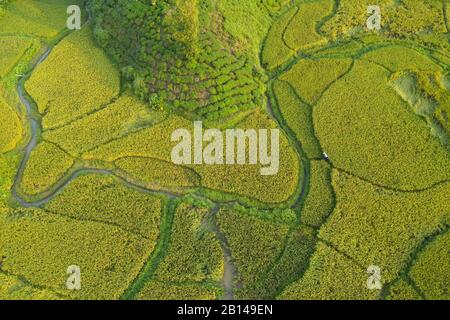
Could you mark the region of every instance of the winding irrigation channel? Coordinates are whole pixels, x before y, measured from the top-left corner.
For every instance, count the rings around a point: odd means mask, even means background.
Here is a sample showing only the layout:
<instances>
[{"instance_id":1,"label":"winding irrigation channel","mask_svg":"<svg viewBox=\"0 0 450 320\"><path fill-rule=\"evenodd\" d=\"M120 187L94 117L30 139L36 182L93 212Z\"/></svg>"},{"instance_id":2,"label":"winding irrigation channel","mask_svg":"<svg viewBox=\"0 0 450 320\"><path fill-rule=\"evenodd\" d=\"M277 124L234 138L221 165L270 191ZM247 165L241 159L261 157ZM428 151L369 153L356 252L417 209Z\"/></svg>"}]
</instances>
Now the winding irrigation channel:
<instances>
[{"instance_id":1,"label":"winding irrigation channel","mask_svg":"<svg viewBox=\"0 0 450 320\"><path fill-rule=\"evenodd\" d=\"M25 91L24 85L36 67L47 59L51 52L53 47L49 47L41 56L33 66L30 71L19 79L17 86L17 92L21 102L25 106L26 112L26 117L29 121L30 135L30 139L24 150L24 154L15 177L12 189L12 196L18 201L20 205L27 208L32 207L41 207L58 195L65 187L82 174L93 173L107 175L114 175L114 173L110 171L102 169L87 168L83 168L73 171L68 178L64 179L55 190L45 197L36 201L28 201L22 196L18 190L20 182L23 176L24 171L31 154L37 145L38 137L41 127L40 122L34 114L33 105L35 101L31 101L31 97ZM142 192L150 193L154 193L157 191L148 190L138 185L129 182L124 179L121 179L124 184L133 189L137 189ZM170 193L160 192L165 194L169 197L174 197L175 195Z\"/></svg>"},{"instance_id":2,"label":"winding irrigation channel","mask_svg":"<svg viewBox=\"0 0 450 320\"><path fill-rule=\"evenodd\" d=\"M144 193L162 194L171 199L179 195L170 192L155 190L151 190L130 182L123 178L117 177L114 172L105 169L87 168L82 168L71 171L62 178L57 186L57 188L41 199L34 201L28 201L22 196L18 190L27 164L31 154L38 144L38 136L42 130L40 121L35 115L35 110L33 110L34 101L26 92L24 85L35 69L39 65L47 59L51 52L53 47L48 47L46 51L39 58L28 73L20 77L17 86L17 92L21 102L25 106L26 112L26 117L29 121L30 135L30 139L24 150L24 154L15 177L12 189L12 194L21 206L28 208L33 207L41 207L50 201L62 192L66 186L70 184L74 180L81 175L88 174L114 175L126 186Z\"/></svg>"},{"instance_id":3,"label":"winding irrigation channel","mask_svg":"<svg viewBox=\"0 0 450 320\"><path fill-rule=\"evenodd\" d=\"M33 108L31 103L26 96L24 86L25 82L30 76L37 66L47 59L51 52L52 47L49 47L36 62L28 73L20 77L17 86L17 92L21 102L25 106L26 112L26 117L29 121L30 134L31 136L29 141L24 150L24 155L17 172L12 189L12 195L23 207L36 207L44 204L48 201L43 200L35 202L29 202L20 196L17 190L19 184L22 179L25 168L32 152L37 145L37 140L40 129L40 124L38 119L33 114Z\"/></svg>"}]
</instances>

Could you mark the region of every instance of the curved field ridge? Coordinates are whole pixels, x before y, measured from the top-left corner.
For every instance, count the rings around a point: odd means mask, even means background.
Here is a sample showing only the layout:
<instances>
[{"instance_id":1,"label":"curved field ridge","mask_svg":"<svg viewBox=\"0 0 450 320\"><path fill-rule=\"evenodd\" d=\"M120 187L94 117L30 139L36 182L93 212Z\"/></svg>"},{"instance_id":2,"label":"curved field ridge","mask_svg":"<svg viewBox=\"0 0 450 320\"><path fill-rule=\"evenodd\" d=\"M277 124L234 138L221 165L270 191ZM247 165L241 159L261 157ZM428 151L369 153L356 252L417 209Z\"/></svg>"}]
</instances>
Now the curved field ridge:
<instances>
[{"instance_id":1,"label":"curved field ridge","mask_svg":"<svg viewBox=\"0 0 450 320\"><path fill-rule=\"evenodd\" d=\"M448 247L450 172L448 146L449 82L448 7L444 1L427 0L379 1L384 10L382 31L369 33L365 28L368 0L245 0L159 0L153 5L144 1L97 0L92 4L89 21L81 31L63 32L68 2L52 0L15 0L0 13L0 41L8 39L2 50L0 92L8 110L22 102L26 108L14 114L2 111L8 133L0 136L0 298L37 299L448 299ZM259 166L175 166L171 160L171 132L182 127L192 131L192 120L204 120L204 127L281 129L280 168L277 176L261 176ZM67 291L67 266L75 264L82 268L82 291ZM367 290L368 265L380 265L383 290ZM20 122L30 122L31 135L20 131ZM23 136L31 138L25 147L18 143ZM187 33L181 31L179 22L189 24ZM184 59L184 45L192 49Z\"/></svg>"},{"instance_id":2,"label":"curved field ridge","mask_svg":"<svg viewBox=\"0 0 450 320\"><path fill-rule=\"evenodd\" d=\"M426 298L432 300L450 300L450 293L448 288L450 287L450 279L447 271L450 267L449 251L450 245L450 234L447 227L447 231L434 239L418 256L416 261L413 265L409 274L412 280L414 280L417 286L423 291Z\"/></svg>"},{"instance_id":3,"label":"curved field ridge","mask_svg":"<svg viewBox=\"0 0 450 320\"><path fill-rule=\"evenodd\" d=\"M450 189L450 183L446 183L423 192L411 193L397 192L383 189L372 185L359 179L334 170L333 177L333 184L336 194L336 207L328 220L319 233L319 237L334 245L341 251L363 266L377 265L382 269L383 277L383 283L389 283L395 279L407 264L414 250L431 234L450 224L450 205L447 200Z\"/></svg>"},{"instance_id":4,"label":"curved field ridge","mask_svg":"<svg viewBox=\"0 0 450 320\"><path fill-rule=\"evenodd\" d=\"M1 125L0 146L0 151L1 153L9 151L15 148L21 139L23 134L22 129L22 125L17 115L4 100L0 95L0 121Z\"/></svg>"},{"instance_id":5,"label":"curved field ridge","mask_svg":"<svg viewBox=\"0 0 450 320\"><path fill-rule=\"evenodd\" d=\"M92 35L90 30L86 25L82 30L71 33L54 48L47 59L36 67L31 77L26 83L25 88L35 101L38 107L38 111L43 115L42 124L44 129L57 127L94 110L107 103L119 93L120 85L118 72L102 50L93 43ZM53 76L48 77L49 73Z\"/></svg>"},{"instance_id":6,"label":"curved field ridge","mask_svg":"<svg viewBox=\"0 0 450 320\"><path fill-rule=\"evenodd\" d=\"M383 186L404 190L423 189L450 178L450 158L448 153L441 145L438 139L433 136L425 123L420 120L414 113L410 111L409 107L387 83L389 75L383 68L369 62L357 61L349 74L331 86L314 108L314 122L317 135L322 145L323 150L327 152L334 166Z\"/></svg>"}]
</instances>

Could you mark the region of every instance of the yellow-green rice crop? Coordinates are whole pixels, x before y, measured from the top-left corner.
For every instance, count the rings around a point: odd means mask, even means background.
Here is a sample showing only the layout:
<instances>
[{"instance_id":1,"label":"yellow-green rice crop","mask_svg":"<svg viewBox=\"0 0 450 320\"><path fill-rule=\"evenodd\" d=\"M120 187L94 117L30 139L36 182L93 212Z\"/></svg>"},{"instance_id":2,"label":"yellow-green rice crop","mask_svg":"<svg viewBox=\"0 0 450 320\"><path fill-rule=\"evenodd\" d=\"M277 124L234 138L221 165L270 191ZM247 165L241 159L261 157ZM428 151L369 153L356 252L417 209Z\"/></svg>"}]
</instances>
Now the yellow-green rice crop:
<instances>
[{"instance_id":1,"label":"yellow-green rice crop","mask_svg":"<svg viewBox=\"0 0 450 320\"><path fill-rule=\"evenodd\" d=\"M276 175L270 176L263 176L260 171L261 165L239 165L235 166L225 165L219 165L209 166L205 165L192 167L202 178L202 186L210 189L223 191L244 196L250 198L267 203L275 204L285 202L294 194L299 182L299 160L292 146L290 146L286 136L280 133L280 164L279 171ZM236 127L246 129L269 129L276 128L275 123L266 115L259 111L256 111Z\"/></svg>"},{"instance_id":2,"label":"yellow-green rice crop","mask_svg":"<svg viewBox=\"0 0 450 320\"><path fill-rule=\"evenodd\" d=\"M168 188L172 190L176 190L180 188L200 186L201 182L201 178L195 171L186 167L177 166L170 162L152 158L134 157L124 157L114 162L115 166L120 170L118 174L125 177L131 177L133 181L137 181L148 188L155 189Z\"/></svg>"},{"instance_id":3,"label":"yellow-green rice crop","mask_svg":"<svg viewBox=\"0 0 450 320\"><path fill-rule=\"evenodd\" d=\"M11 275L7 275L0 272L0 300L57 300L62 298L53 292L47 289L39 289L35 288L31 285L19 277Z\"/></svg>"},{"instance_id":4,"label":"yellow-green rice crop","mask_svg":"<svg viewBox=\"0 0 450 320\"><path fill-rule=\"evenodd\" d=\"M268 203L278 203L288 200L297 187L299 178L299 165L298 158L293 149L289 144L286 137L280 134L280 166L278 174L273 176L261 176L259 165L216 165L212 166L204 165L192 165L188 166L201 176L201 186L209 189L223 191L229 193L236 194ZM175 145L171 140L171 135L174 130L181 128L192 130L193 123L182 118L171 115L168 119L154 126L129 135L123 138L101 146L83 155L85 159L93 160L97 159L111 162L124 157L146 157L171 162L171 150ZM242 123L238 125L239 128L270 129L275 128L275 123L259 111L255 111Z\"/></svg>"},{"instance_id":5,"label":"yellow-green rice crop","mask_svg":"<svg viewBox=\"0 0 450 320\"><path fill-rule=\"evenodd\" d=\"M66 27L66 21L68 16L66 12L68 6L74 4L80 4L81 0L16 0L7 5L4 16L0 16L0 33L11 34L11 33L31 35L49 39L55 36Z\"/></svg>"},{"instance_id":6,"label":"yellow-green rice crop","mask_svg":"<svg viewBox=\"0 0 450 320\"><path fill-rule=\"evenodd\" d=\"M407 190L423 189L450 178L450 158L448 153L437 138L433 137L425 122L411 111L409 106L402 100L388 84L389 73L382 68L372 63L362 61L358 61L350 73L334 84L323 96L314 109L313 115L316 132L323 149L329 156L334 165L380 185Z\"/></svg>"},{"instance_id":7,"label":"yellow-green rice crop","mask_svg":"<svg viewBox=\"0 0 450 320\"><path fill-rule=\"evenodd\" d=\"M265 41L262 53L262 63L269 71L280 65L284 62L291 56L295 53L292 49L287 46L283 40L283 35L286 28L297 11L297 7L292 7L280 18L274 22L269 32Z\"/></svg>"},{"instance_id":8,"label":"yellow-green rice crop","mask_svg":"<svg viewBox=\"0 0 450 320\"><path fill-rule=\"evenodd\" d=\"M307 270L310 256L314 250L314 246L316 241L315 236L315 232L310 228L302 226L292 231L287 240L282 254L277 260L261 278L258 283L245 290L245 298L258 300L265 299L274 299L280 290L300 277Z\"/></svg>"},{"instance_id":9,"label":"yellow-green rice crop","mask_svg":"<svg viewBox=\"0 0 450 320\"><path fill-rule=\"evenodd\" d=\"M429 236L450 223L450 203L448 199L450 188L449 182L421 192L401 192L391 191L378 187L354 177L335 171L333 175L333 184L336 194L336 207L327 222L320 230L319 237L334 244L337 248L363 266L377 265L381 268L383 283L388 283L396 279L400 273L407 264L413 250Z\"/></svg>"},{"instance_id":10,"label":"yellow-green rice crop","mask_svg":"<svg viewBox=\"0 0 450 320\"><path fill-rule=\"evenodd\" d=\"M27 91L37 103L39 112L44 114L42 124L44 129L58 127L95 110L110 102L112 98L118 94L120 84L118 72L102 50L94 44L89 26L85 26L82 30L74 32L68 36L54 48L49 57L35 69L31 77L25 85Z\"/></svg>"},{"instance_id":11,"label":"yellow-green rice crop","mask_svg":"<svg viewBox=\"0 0 450 320\"><path fill-rule=\"evenodd\" d=\"M153 126L128 135L100 146L90 151L83 154L83 158L89 160L99 159L110 162L126 157L146 157L158 159L171 162L171 151L173 144L171 141L171 135L174 130L181 128L189 128L193 126L192 122L180 117L171 114L167 119Z\"/></svg>"},{"instance_id":12,"label":"yellow-green rice crop","mask_svg":"<svg viewBox=\"0 0 450 320\"><path fill-rule=\"evenodd\" d=\"M311 107L300 100L289 83L278 80L274 82L274 92L282 115L288 126L292 129L301 145L303 150L309 158L313 158L322 157L322 153L320 145L315 135L313 126L312 111Z\"/></svg>"},{"instance_id":13,"label":"yellow-green rice crop","mask_svg":"<svg viewBox=\"0 0 450 320\"><path fill-rule=\"evenodd\" d=\"M79 299L115 299L119 298L130 282L134 280L152 250L154 243L139 236L126 232L119 228L103 223L76 220L53 214L48 214L36 209L16 209L0 216L0 257L2 257L2 270L9 274L21 276L34 286L47 288L65 297ZM81 268L81 290L69 291L65 285L68 278L67 268L75 264Z\"/></svg>"},{"instance_id":14,"label":"yellow-green rice crop","mask_svg":"<svg viewBox=\"0 0 450 320\"><path fill-rule=\"evenodd\" d=\"M46 131L43 135L44 139L56 143L73 155L77 156L86 151L93 149L98 146L127 134L138 130L142 127L150 124L160 119L162 116L155 112L150 111L149 107L135 98L129 95L124 95L103 109L59 129Z\"/></svg>"},{"instance_id":15,"label":"yellow-green rice crop","mask_svg":"<svg viewBox=\"0 0 450 320\"><path fill-rule=\"evenodd\" d=\"M299 10L287 27L283 36L286 43L290 48L297 51L297 50L317 45L322 45L326 43L327 39L320 34L317 33L317 27L319 26L319 22L326 17L331 14L334 3L332 0L320 0L313 2L307 2L299 4Z\"/></svg>"},{"instance_id":16,"label":"yellow-green rice crop","mask_svg":"<svg viewBox=\"0 0 450 320\"><path fill-rule=\"evenodd\" d=\"M51 212L77 219L90 221L94 221L106 223L121 227L129 232L137 234L149 239L152 243L156 242L159 232L159 225L163 201L154 195L142 193L138 191L125 186L114 177L101 175L84 175L77 178L64 188L63 192L46 205L45 209Z\"/></svg>"},{"instance_id":17,"label":"yellow-green rice crop","mask_svg":"<svg viewBox=\"0 0 450 320\"><path fill-rule=\"evenodd\" d=\"M0 153L9 151L13 149L22 138L22 127L21 122L18 116L4 100L0 95L0 122L1 126L0 137Z\"/></svg>"},{"instance_id":18,"label":"yellow-green rice crop","mask_svg":"<svg viewBox=\"0 0 450 320\"><path fill-rule=\"evenodd\" d=\"M49 190L52 187L59 181L74 164L74 159L67 154L58 147L48 142L42 142L33 150L27 162L20 184L20 190L27 195L37 195Z\"/></svg>"},{"instance_id":19,"label":"yellow-green rice crop","mask_svg":"<svg viewBox=\"0 0 450 320\"><path fill-rule=\"evenodd\" d=\"M368 18L367 9L369 5L379 5L381 10L382 18L381 22L382 29L375 33L385 37L406 39L410 39L427 45L449 47L446 43L444 34L447 32L443 14L442 1L430 0L419 1L413 0L394 1L386 0L379 0L375 2L370 0L362 0L358 1L348 0L342 0L335 15L326 23L322 29L325 33L333 38L340 38L344 36L354 36L360 34L371 34L375 32L367 29L366 22Z\"/></svg>"},{"instance_id":20,"label":"yellow-green rice crop","mask_svg":"<svg viewBox=\"0 0 450 320\"><path fill-rule=\"evenodd\" d=\"M221 231L225 236L238 272L242 286L237 293L238 298L248 298L252 291L252 287L256 285L266 276L266 272L274 261L282 252L285 239L288 234L289 229L288 225L260 219L255 216L249 215L244 212L240 212L235 209L223 209L218 212L217 220Z\"/></svg>"},{"instance_id":21,"label":"yellow-green rice crop","mask_svg":"<svg viewBox=\"0 0 450 320\"><path fill-rule=\"evenodd\" d=\"M324 59L316 60L302 59L290 70L279 78L282 80L288 81L295 89L297 93L306 103L313 104L317 102L317 101L330 84L344 74L348 70L352 63L351 59Z\"/></svg>"},{"instance_id":22,"label":"yellow-green rice crop","mask_svg":"<svg viewBox=\"0 0 450 320\"><path fill-rule=\"evenodd\" d=\"M180 283L187 282L192 282L201 283L205 281L214 281L219 282L223 274L223 255L221 247L213 231L208 224L207 216L209 211L207 208L196 207L186 203L182 203L176 208L169 247L165 256L159 265L154 275L155 279L159 281Z\"/></svg>"},{"instance_id":23,"label":"yellow-green rice crop","mask_svg":"<svg viewBox=\"0 0 450 320\"><path fill-rule=\"evenodd\" d=\"M448 271L450 268L449 249L450 251L450 233L446 231L446 233L437 237L433 242L428 244L424 250L420 252L409 274L416 284L423 292L426 298L432 300L450 300L450 294L449 290L450 286L450 279Z\"/></svg>"},{"instance_id":24,"label":"yellow-green rice crop","mask_svg":"<svg viewBox=\"0 0 450 320\"><path fill-rule=\"evenodd\" d=\"M429 71L434 72L442 70L435 62L425 55L422 54L413 49L406 48L402 46L390 46L371 51L363 56L364 59L380 64L393 72L406 70L415 71Z\"/></svg>"},{"instance_id":25,"label":"yellow-green rice crop","mask_svg":"<svg viewBox=\"0 0 450 320\"><path fill-rule=\"evenodd\" d=\"M0 37L0 78L1 78L11 71L16 64L24 53L31 45L31 40L25 38L13 37Z\"/></svg>"},{"instance_id":26,"label":"yellow-green rice crop","mask_svg":"<svg viewBox=\"0 0 450 320\"><path fill-rule=\"evenodd\" d=\"M143 290L139 293L138 298L140 300L214 300L218 298L215 291L207 288L199 284L180 284L166 283L154 280L150 280L144 287Z\"/></svg>"},{"instance_id":27,"label":"yellow-green rice crop","mask_svg":"<svg viewBox=\"0 0 450 320\"><path fill-rule=\"evenodd\" d=\"M331 184L331 167L326 161L311 161L311 171L309 192L305 201L301 214L301 221L305 224L315 227L320 227L331 212L334 205L334 196Z\"/></svg>"},{"instance_id":28,"label":"yellow-green rice crop","mask_svg":"<svg viewBox=\"0 0 450 320\"><path fill-rule=\"evenodd\" d=\"M394 283L389 289L389 295L385 298L388 300L420 300L421 298L420 296L411 285L401 278L400 280Z\"/></svg>"},{"instance_id":29,"label":"yellow-green rice crop","mask_svg":"<svg viewBox=\"0 0 450 320\"><path fill-rule=\"evenodd\" d=\"M289 300L318 300L341 299L345 300L368 299L376 299L378 292L375 290L368 290L366 285L368 276L365 269L359 266L345 256L323 243L319 243L309 265L308 269L302 278L290 285L279 295L278 299Z\"/></svg>"}]
</instances>

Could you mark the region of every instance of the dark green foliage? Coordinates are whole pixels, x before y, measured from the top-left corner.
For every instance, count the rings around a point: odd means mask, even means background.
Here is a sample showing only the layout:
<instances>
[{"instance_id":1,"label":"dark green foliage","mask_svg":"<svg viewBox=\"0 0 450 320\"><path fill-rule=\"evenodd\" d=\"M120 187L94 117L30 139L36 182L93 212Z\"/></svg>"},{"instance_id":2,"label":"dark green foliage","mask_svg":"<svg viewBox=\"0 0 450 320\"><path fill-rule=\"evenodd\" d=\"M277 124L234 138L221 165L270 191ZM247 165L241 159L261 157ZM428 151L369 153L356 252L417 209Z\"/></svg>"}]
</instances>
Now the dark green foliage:
<instances>
[{"instance_id":1,"label":"dark green foliage","mask_svg":"<svg viewBox=\"0 0 450 320\"><path fill-rule=\"evenodd\" d=\"M95 0L90 7L94 17L94 34L98 42L122 67L122 76L126 87L130 87L138 97L147 102L156 109L173 108L187 118L214 120L232 115L240 111L262 105L264 91L262 86L261 75L255 68L256 62L247 53L236 56L234 50L218 38L213 27L212 16L215 12L210 0L190 0L138 1Z\"/></svg>"}]
</instances>

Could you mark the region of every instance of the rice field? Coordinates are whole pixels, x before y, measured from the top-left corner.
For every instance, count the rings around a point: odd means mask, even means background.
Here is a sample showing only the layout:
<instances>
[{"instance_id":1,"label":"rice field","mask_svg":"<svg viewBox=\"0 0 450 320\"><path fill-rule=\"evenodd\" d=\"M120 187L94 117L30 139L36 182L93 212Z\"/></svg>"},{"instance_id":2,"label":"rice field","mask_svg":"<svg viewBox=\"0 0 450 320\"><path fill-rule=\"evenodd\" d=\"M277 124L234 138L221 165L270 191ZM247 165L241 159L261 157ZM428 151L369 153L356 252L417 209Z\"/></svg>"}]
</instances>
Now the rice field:
<instances>
[{"instance_id":1,"label":"rice field","mask_svg":"<svg viewBox=\"0 0 450 320\"><path fill-rule=\"evenodd\" d=\"M377 1L382 13L381 30L366 29L368 0L222 0L118 1L0 0L0 300L122 299L127 300L275 300L448 300L449 194L450 183L449 126L450 100L449 3L439 0ZM279 168L275 175L261 175L263 164L176 164L172 159L174 130L185 129L193 136L195 121L202 121L204 129L279 129ZM66 30L67 5L81 5L82 30ZM81 290L71 290L67 285L69 265L81 267ZM380 268L379 288L370 288L372 267Z\"/></svg>"}]
</instances>

